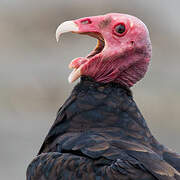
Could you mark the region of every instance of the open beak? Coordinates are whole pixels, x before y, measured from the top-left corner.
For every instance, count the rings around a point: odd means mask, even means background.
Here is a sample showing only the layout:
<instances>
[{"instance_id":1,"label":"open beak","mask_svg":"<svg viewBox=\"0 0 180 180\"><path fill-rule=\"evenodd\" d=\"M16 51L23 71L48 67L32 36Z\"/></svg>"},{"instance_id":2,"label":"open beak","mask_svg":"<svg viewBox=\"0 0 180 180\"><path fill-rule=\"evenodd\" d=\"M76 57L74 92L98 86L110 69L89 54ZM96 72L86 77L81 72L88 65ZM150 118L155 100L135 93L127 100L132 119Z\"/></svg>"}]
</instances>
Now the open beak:
<instances>
[{"instance_id":1,"label":"open beak","mask_svg":"<svg viewBox=\"0 0 180 180\"><path fill-rule=\"evenodd\" d=\"M59 25L56 31L56 39L58 43L61 35L62 34L67 32L71 32L75 33L88 35L97 39L97 44L94 50L89 54L85 57L77 58L72 61L69 65L69 67L73 69L68 79L69 82L71 83L78 79L82 74L83 76L82 68L84 65L84 64L88 63L91 58L101 53L102 50L104 49L105 43L103 36L99 32L97 29L96 25L95 27L92 21L87 21L87 18L83 19L74 20L70 21L66 21ZM93 20L97 20L95 18L94 16ZM93 21L96 22L97 24L97 21Z\"/></svg>"}]
</instances>

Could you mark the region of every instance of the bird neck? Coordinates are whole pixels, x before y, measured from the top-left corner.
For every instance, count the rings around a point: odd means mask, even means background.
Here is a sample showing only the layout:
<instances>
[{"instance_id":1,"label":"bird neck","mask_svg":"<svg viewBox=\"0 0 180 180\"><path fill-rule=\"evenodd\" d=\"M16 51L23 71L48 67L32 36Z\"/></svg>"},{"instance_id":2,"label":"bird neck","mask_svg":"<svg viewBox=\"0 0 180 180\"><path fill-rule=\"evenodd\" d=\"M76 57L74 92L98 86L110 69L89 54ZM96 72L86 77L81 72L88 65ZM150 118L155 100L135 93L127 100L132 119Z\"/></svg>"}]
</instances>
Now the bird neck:
<instances>
[{"instance_id":1,"label":"bird neck","mask_svg":"<svg viewBox=\"0 0 180 180\"><path fill-rule=\"evenodd\" d=\"M80 108L82 112L86 110L91 111L95 114L100 114L102 118L97 118L97 123L98 121L102 122L99 124L100 128L102 124L104 126L107 125L112 125L112 127L116 127L121 128L125 131L136 131L137 129L137 133L143 133L139 131L147 131L148 129L147 125L142 115L137 107L137 106L133 99L132 92L129 88L118 83L111 82L109 83L100 83L95 81L90 77L86 76L82 76L79 84L75 86L75 87L72 93L73 94L75 93L77 97L77 101L80 101L81 98L83 98L83 104L85 105L89 105L89 107L92 107L87 109L82 106L81 108ZM84 121L88 121L90 125L94 123L88 117L88 120L84 118ZM113 120L110 116L111 115L117 118L113 122ZM102 114L105 113L104 115Z\"/></svg>"},{"instance_id":2,"label":"bird neck","mask_svg":"<svg viewBox=\"0 0 180 180\"><path fill-rule=\"evenodd\" d=\"M154 151L160 154L164 148L152 135L145 121L136 104L133 99L132 94L130 89L121 85L117 83L108 83L104 84L95 82L92 78L82 76L80 83L77 84L73 90L70 96L63 105L58 112L57 117L46 138L39 152L40 153L49 151L55 148L55 152L57 150L54 144L58 138L60 140L64 139L63 142L74 137L81 137L81 135L92 136L97 135L107 139L109 143L113 143L113 139L122 140L128 141L132 143L143 145L150 148Z\"/></svg>"},{"instance_id":3,"label":"bird neck","mask_svg":"<svg viewBox=\"0 0 180 180\"><path fill-rule=\"evenodd\" d=\"M74 104L72 111L77 106L76 108L78 112L74 112L77 114L79 113L79 118L71 118L73 126L71 131L75 130L77 132L79 131L85 133L85 132L94 131L113 133L117 138L121 138L126 140L138 142L147 146L152 146L151 143L154 144L153 150L162 149L160 145L152 135L143 116L142 115L133 99L131 90L128 88L117 83L108 83L104 84L95 82L91 77L82 76L79 84L75 86L72 94L76 94L77 98L77 102L75 106Z\"/></svg>"}]
</instances>

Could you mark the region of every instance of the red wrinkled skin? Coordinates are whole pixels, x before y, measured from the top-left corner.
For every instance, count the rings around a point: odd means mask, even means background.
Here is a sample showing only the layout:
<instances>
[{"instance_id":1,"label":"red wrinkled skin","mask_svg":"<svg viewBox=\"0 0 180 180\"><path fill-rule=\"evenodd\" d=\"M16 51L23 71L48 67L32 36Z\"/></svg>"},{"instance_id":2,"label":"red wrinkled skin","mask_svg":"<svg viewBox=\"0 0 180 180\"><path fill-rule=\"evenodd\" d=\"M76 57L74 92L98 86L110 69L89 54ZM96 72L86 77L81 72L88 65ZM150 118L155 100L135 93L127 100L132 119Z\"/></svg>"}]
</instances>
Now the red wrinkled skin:
<instances>
[{"instance_id":1,"label":"red wrinkled skin","mask_svg":"<svg viewBox=\"0 0 180 180\"><path fill-rule=\"evenodd\" d=\"M88 57L77 59L71 63L77 68L81 65L81 74L86 75L92 77L95 81L105 83L110 82L114 82L119 83L128 87L132 86L138 81L143 78L147 70L148 66L151 56L151 44L148 31L146 27L142 21L135 17L124 14L112 13L107 15L88 17L80 19L73 21L79 26L79 32L77 33L84 34L99 34L104 38L105 46L101 52L89 58ZM115 32L115 26L120 23L125 24L126 32L122 36L118 36Z\"/></svg>"}]
</instances>

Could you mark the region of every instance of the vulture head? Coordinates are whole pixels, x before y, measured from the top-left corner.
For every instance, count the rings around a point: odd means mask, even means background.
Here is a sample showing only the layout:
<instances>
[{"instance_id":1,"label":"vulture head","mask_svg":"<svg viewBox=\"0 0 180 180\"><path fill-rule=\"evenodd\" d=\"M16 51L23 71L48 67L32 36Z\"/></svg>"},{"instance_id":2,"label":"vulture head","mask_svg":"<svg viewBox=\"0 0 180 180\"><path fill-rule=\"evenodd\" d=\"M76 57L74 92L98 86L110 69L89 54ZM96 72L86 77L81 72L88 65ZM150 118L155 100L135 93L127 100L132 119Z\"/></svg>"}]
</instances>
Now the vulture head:
<instances>
[{"instance_id":1,"label":"vulture head","mask_svg":"<svg viewBox=\"0 0 180 180\"><path fill-rule=\"evenodd\" d=\"M65 22L59 25L56 31L56 38L58 42L61 34L67 32L71 32L88 35L92 37L97 38L97 45L93 51L85 57L80 57L73 60L69 65L73 70L69 76L68 81L72 82L76 80L81 76L89 76L97 82L105 83L112 82L119 83L127 87L131 87L145 75L151 56L152 52L151 43L148 30L144 23L136 17L125 14L113 13L109 14L82 18L75 20Z\"/></svg>"}]
</instances>

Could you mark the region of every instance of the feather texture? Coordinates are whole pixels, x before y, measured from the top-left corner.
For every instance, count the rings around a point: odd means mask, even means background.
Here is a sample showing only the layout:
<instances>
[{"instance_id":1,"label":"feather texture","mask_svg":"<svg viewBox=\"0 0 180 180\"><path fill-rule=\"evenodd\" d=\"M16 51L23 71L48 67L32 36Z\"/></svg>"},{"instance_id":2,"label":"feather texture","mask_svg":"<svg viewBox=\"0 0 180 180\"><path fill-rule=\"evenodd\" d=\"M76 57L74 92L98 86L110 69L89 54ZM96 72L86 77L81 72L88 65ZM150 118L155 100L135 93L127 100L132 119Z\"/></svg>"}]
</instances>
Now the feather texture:
<instances>
[{"instance_id":1,"label":"feather texture","mask_svg":"<svg viewBox=\"0 0 180 180\"><path fill-rule=\"evenodd\" d=\"M84 180L180 180L180 156L172 152L159 143L152 135L142 115L133 99L131 91L127 88L115 83L109 83L105 84L99 83L88 77L82 77L80 83L76 85L70 96L57 113L57 117L46 138L37 156L30 164L27 170L27 180Z\"/></svg>"}]
</instances>

